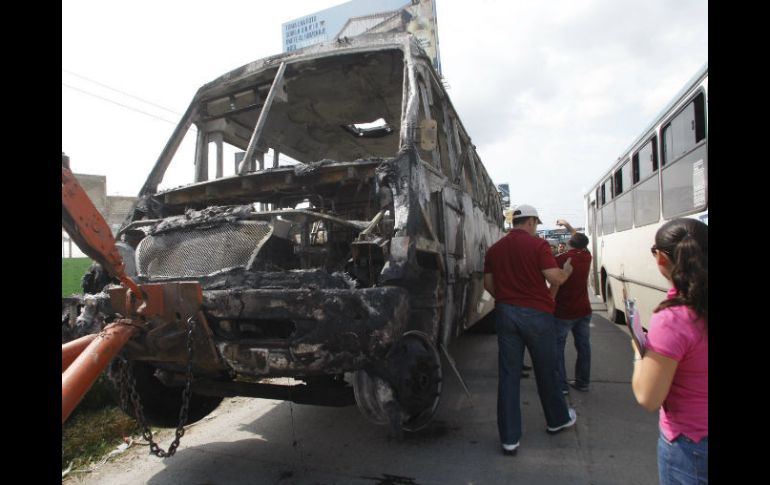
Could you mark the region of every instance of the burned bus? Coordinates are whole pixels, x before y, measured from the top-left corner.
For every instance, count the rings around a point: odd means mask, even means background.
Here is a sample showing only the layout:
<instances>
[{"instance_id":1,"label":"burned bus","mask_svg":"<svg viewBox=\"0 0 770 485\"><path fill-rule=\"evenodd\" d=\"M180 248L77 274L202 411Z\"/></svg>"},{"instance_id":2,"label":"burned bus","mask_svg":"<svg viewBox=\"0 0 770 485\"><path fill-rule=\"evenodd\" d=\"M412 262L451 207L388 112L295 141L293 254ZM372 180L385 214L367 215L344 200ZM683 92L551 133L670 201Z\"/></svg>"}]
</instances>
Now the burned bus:
<instances>
[{"instance_id":1,"label":"burned bus","mask_svg":"<svg viewBox=\"0 0 770 485\"><path fill-rule=\"evenodd\" d=\"M486 249L504 234L501 200L428 57L410 34L371 34L326 43L256 61L226 74L200 88L149 175L127 220L118 233L119 245L131 277L139 283L197 281L204 294L192 357L184 321L152 321L121 351L120 360L132 363L135 386L148 422L162 427L177 424L187 366L193 370L188 422L199 420L215 409L225 396L263 397L317 405L357 405L370 421L412 431L425 426L435 414L446 372L442 361L452 340L493 309L493 301L483 288L483 260ZM91 274L78 325L103 325L121 312L108 304L107 287ZM159 189L184 138L194 136L194 155L180 163L190 169L190 184Z\"/></svg>"}]
</instances>

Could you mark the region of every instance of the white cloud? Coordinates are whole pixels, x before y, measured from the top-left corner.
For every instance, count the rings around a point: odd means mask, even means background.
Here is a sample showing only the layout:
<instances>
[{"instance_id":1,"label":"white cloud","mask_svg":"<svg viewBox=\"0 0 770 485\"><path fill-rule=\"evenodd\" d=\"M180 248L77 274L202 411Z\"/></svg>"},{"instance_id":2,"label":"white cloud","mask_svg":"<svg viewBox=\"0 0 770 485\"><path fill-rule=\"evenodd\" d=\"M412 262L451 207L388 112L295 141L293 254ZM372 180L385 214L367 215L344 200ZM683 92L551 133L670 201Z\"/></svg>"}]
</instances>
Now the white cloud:
<instances>
[{"instance_id":1,"label":"white cloud","mask_svg":"<svg viewBox=\"0 0 770 485\"><path fill-rule=\"evenodd\" d=\"M582 192L596 180L708 58L708 6L706 0L638 0L618 2L611 0L565 0L546 2L492 1L461 2L437 0L440 51L450 97L490 174L497 183L511 182L512 199L549 210L549 220L561 217L557 212L582 211ZM75 0L62 3L62 67L182 113L200 85L248 62L277 53L281 50L280 23L339 3L343 0L274 2L137 1L129 3ZM69 154L76 171L108 174L108 190L128 194L136 194L174 128L172 124L106 102L62 86L62 150ZM141 105L62 74L61 80L137 107ZM142 109L175 121L180 117L142 105Z\"/></svg>"}]
</instances>

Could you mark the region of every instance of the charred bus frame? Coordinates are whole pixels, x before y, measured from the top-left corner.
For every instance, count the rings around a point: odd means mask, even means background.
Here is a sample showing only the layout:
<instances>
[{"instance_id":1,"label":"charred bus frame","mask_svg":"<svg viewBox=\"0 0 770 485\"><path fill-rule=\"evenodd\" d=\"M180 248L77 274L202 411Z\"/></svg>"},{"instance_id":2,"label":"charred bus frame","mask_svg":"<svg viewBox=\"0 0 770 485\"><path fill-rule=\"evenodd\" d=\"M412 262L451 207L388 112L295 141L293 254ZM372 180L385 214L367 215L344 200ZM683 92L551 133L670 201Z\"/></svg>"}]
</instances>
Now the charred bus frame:
<instances>
[{"instance_id":1,"label":"charred bus frame","mask_svg":"<svg viewBox=\"0 0 770 485\"><path fill-rule=\"evenodd\" d=\"M441 355L454 338L481 319L494 305L482 285L485 250L504 234L500 198L428 57L410 34L374 34L322 44L260 60L226 74L200 88L145 182L133 211L119 233L124 259L132 260L137 282L199 281L203 288L203 330L197 333L190 421L203 418L224 396L237 395L283 399L312 404L341 405L356 403L371 421L409 430L420 429L431 420L440 399L443 375ZM184 322L153 321L122 351L122 358L134 363L138 390L145 403L145 413L157 425L174 425L179 399L174 400L186 366ZM180 187L158 190L177 150L194 125L196 130L194 182ZM88 308L76 321L84 327L102 325L115 317L103 287L91 280ZM233 175L225 176L224 146L243 151L233 163ZM281 386L264 378L290 377L300 384ZM296 160L295 165L279 165L281 154ZM265 154L273 151L273 167L265 167Z\"/></svg>"}]
</instances>

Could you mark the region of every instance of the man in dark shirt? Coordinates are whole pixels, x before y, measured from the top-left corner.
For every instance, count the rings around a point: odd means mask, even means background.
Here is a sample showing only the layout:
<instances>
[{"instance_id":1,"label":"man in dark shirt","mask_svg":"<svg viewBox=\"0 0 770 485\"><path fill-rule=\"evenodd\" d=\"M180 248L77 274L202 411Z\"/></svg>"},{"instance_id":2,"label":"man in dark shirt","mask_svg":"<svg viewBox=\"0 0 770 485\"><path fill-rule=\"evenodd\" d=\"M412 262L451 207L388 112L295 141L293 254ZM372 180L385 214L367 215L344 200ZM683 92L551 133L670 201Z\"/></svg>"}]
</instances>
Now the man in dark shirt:
<instances>
[{"instance_id":1,"label":"man in dark shirt","mask_svg":"<svg viewBox=\"0 0 770 485\"><path fill-rule=\"evenodd\" d=\"M591 358L590 339L590 323L592 312L587 289L588 276L592 258L590 253L587 249L588 239L584 234L578 233L566 220L558 219L557 224L565 227L571 232L572 236L568 243L568 251L557 256L556 260L560 267L564 267L566 260L570 260L574 271L564 284L551 286L551 292L554 296L556 306L555 310L560 381L561 389L564 394L568 394L564 353L568 333L572 331L577 357L575 368L575 380L569 383L576 389L583 392L587 392L590 380L590 362Z\"/></svg>"},{"instance_id":2,"label":"man in dark shirt","mask_svg":"<svg viewBox=\"0 0 770 485\"><path fill-rule=\"evenodd\" d=\"M536 237L536 226L542 223L534 206L518 205L513 212L513 229L504 237L491 246L485 255L484 272L484 288L496 299L495 316L499 347L498 362L499 372L497 421L503 452L515 455L521 436L520 381L525 346L529 351L534 369L538 393L547 423L547 432L556 433L575 424L576 416L574 409L569 408L560 387L557 362L555 323L553 315L554 301L546 285L546 280L552 285L564 284L572 270L569 260L560 270L546 240Z\"/></svg>"}]
</instances>

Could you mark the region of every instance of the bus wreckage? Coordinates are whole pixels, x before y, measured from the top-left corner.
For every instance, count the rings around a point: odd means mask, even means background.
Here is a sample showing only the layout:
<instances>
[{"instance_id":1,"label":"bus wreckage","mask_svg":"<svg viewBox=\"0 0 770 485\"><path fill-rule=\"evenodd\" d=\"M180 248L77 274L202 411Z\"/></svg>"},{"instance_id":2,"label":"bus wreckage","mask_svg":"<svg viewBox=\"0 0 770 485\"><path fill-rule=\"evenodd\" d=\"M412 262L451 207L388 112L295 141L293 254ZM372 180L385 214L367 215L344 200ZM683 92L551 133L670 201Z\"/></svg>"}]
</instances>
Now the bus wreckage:
<instances>
[{"instance_id":1,"label":"bus wreckage","mask_svg":"<svg viewBox=\"0 0 770 485\"><path fill-rule=\"evenodd\" d=\"M483 260L486 249L504 234L501 200L428 57L410 34L371 34L349 39L342 39L256 61L226 74L200 88L142 188L133 211L116 236L128 276L143 288L163 284L162 299L184 306L186 283L198 283L202 293L199 308L145 319L110 367L118 386L134 386L146 421L157 426L176 426L182 404L188 405L187 423L199 420L215 409L224 397L239 395L330 406L357 405L369 420L396 430L417 430L429 424L438 406L444 375L441 354L452 362L447 350L452 340L492 310L493 301L483 288ZM84 294L63 300L63 333L70 339L96 332L129 312L126 290L93 268L84 278ZM193 183L176 188L157 190L187 131L196 136ZM225 151L238 151L232 164L233 175L225 175ZM132 363L132 378L120 377L127 362ZM123 402L124 411L133 413L138 402ZM272 152L272 166L265 167L265 155ZM281 157L290 157L295 163L281 166Z\"/></svg>"}]
</instances>

